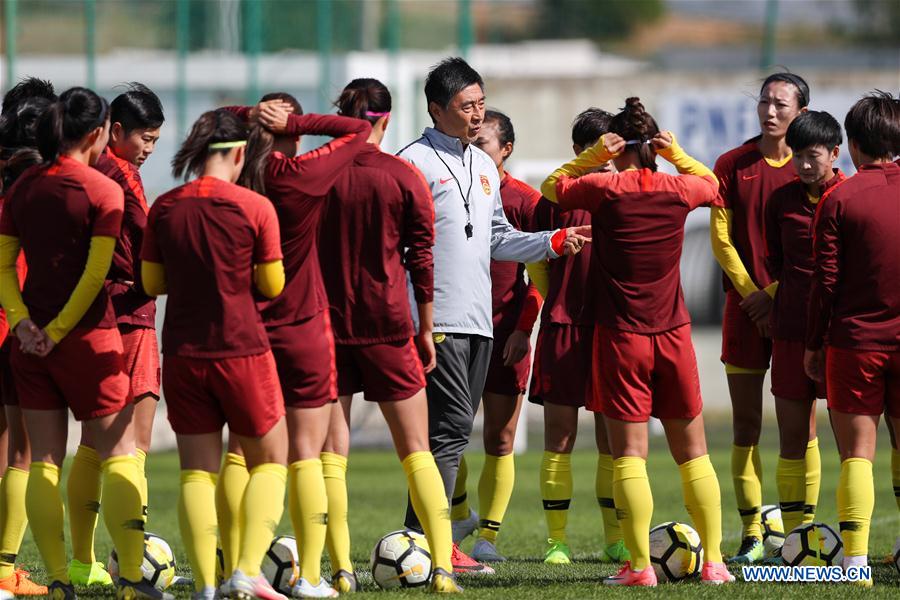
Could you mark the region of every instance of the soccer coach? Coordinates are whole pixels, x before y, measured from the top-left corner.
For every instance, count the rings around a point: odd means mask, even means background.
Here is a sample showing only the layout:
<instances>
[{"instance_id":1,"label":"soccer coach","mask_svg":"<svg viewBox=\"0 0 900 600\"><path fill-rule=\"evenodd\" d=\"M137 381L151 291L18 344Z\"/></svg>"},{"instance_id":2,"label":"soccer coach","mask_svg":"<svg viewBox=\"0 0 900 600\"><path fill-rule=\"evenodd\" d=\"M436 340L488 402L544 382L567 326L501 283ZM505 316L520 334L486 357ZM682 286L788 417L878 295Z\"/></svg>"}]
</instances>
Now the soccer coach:
<instances>
[{"instance_id":1,"label":"soccer coach","mask_svg":"<svg viewBox=\"0 0 900 600\"><path fill-rule=\"evenodd\" d=\"M519 232L508 221L502 209L499 174L491 158L473 144L479 133L485 113L484 85L481 76L461 58L448 58L436 65L426 77L425 93L434 126L425 129L421 137L402 149L397 155L418 167L431 189L435 212L434 279L434 339L437 365L427 378L430 445L444 484L449 504L454 487L460 459L468 443L485 382L493 341L490 259L528 263L579 252L590 234L590 226L535 233ZM421 530L413 509L408 505L406 526Z\"/></svg>"}]
</instances>

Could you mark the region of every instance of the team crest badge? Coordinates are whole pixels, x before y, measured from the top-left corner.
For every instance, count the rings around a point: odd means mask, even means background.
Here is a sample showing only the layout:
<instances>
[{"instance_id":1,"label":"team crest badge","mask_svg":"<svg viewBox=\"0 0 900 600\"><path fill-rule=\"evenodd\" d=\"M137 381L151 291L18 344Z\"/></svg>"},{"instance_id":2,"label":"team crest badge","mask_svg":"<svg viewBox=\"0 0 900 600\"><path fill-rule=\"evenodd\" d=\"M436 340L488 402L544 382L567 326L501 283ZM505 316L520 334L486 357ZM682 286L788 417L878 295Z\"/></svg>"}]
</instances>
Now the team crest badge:
<instances>
[{"instance_id":1,"label":"team crest badge","mask_svg":"<svg viewBox=\"0 0 900 600\"><path fill-rule=\"evenodd\" d=\"M487 176L482 174L480 175L480 179L482 186L483 190L487 196L491 194L491 188L489 180Z\"/></svg>"}]
</instances>

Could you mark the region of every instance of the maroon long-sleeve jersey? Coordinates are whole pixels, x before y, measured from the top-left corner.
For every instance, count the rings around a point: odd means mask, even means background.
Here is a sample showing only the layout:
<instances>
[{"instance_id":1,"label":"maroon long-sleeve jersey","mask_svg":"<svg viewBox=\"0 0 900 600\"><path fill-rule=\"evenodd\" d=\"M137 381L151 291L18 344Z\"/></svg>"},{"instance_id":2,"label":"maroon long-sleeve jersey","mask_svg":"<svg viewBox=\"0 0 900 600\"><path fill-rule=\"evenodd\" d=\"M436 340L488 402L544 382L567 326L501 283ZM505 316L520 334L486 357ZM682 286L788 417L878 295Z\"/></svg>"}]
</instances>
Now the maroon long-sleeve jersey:
<instances>
[{"instance_id":1,"label":"maroon long-sleeve jersey","mask_svg":"<svg viewBox=\"0 0 900 600\"><path fill-rule=\"evenodd\" d=\"M819 202L814 225L815 270L810 294L807 336L807 348L818 351L825 343L842 349L900 351L900 167L895 163L861 165L858 173L835 186Z\"/></svg>"},{"instance_id":2,"label":"maroon long-sleeve jersey","mask_svg":"<svg viewBox=\"0 0 900 600\"><path fill-rule=\"evenodd\" d=\"M329 193L319 239L319 262L330 305L332 327L336 343L344 344L373 344L400 340L414 335L406 278L408 269L416 302L427 303L433 300L433 282L434 206L430 188L414 165L381 151L375 144L366 144L338 179Z\"/></svg>"}]
</instances>

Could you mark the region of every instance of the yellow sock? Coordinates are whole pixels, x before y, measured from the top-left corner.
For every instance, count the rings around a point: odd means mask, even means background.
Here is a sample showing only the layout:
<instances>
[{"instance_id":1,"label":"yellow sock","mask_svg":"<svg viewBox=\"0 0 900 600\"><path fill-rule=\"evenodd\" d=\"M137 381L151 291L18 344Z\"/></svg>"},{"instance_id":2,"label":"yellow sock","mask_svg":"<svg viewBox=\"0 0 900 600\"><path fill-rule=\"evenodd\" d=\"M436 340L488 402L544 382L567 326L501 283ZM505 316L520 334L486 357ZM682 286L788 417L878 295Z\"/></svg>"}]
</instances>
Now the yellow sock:
<instances>
[{"instance_id":1,"label":"yellow sock","mask_svg":"<svg viewBox=\"0 0 900 600\"><path fill-rule=\"evenodd\" d=\"M612 483L613 475L613 459L611 455L600 453L598 457L595 485L595 490L598 503L600 507L604 530L605 541L607 545L615 543L622 539L622 533L616 515L616 509L613 497Z\"/></svg>"},{"instance_id":2,"label":"yellow sock","mask_svg":"<svg viewBox=\"0 0 900 600\"><path fill-rule=\"evenodd\" d=\"M72 544L73 558L86 564L95 563L94 542L94 535L99 514L101 491L101 461L96 451L92 448L80 444L73 459L67 481L67 502L69 513L69 526Z\"/></svg>"},{"instance_id":3,"label":"yellow sock","mask_svg":"<svg viewBox=\"0 0 900 600\"><path fill-rule=\"evenodd\" d=\"M252 468L242 503L240 516L241 544L236 568L252 578L259 574L262 560L271 543L283 513L287 471L285 466L274 463L264 463ZM324 504L324 489L322 499Z\"/></svg>"},{"instance_id":4,"label":"yellow sock","mask_svg":"<svg viewBox=\"0 0 900 600\"><path fill-rule=\"evenodd\" d=\"M145 451L139 448L135 449L135 459L140 477L140 482L139 490L141 498L142 508L142 514L145 522L147 521L148 511L148 481L146 475L146 459L147 455Z\"/></svg>"},{"instance_id":5,"label":"yellow sock","mask_svg":"<svg viewBox=\"0 0 900 600\"><path fill-rule=\"evenodd\" d=\"M217 526L215 500L217 474L199 470L181 470L181 482L178 506L178 515L181 539L190 563L196 591L201 591L206 587L216 587L216 560Z\"/></svg>"},{"instance_id":6,"label":"yellow sock","mask_svg":"<svg viewBox=\"0 0 900 600\"><path fill-rule=\"evenodd\" d=\"M649 532L653 509L653 500L646 469L646 461L638 457L622 457L614 460L613 493L619 521L626 547L631 555L631 565L634 570L639 571L650 566Z\"/></svg>"},{"instance_id":7,"label":"yellow sock","mask_svg":"<svg viewBox=\"0 0 900 600\"><path fill-rule=\"evenodd\" d=\"M326 543L333 573L343 570L350 572L354 571L352 562L350 558L350 548L351 544L348 523L348 495L346 477L348 458L336 453L322 452L321 457L324 480L327 493L328 510L326 537Z\"/></svg>"},{"instance_id":8,"label":"yellow sock","mask_svg":"<svg viewBox=\"0 0 900 600\"><path fill-rule=\"evenodd\" d=\"M452 520L457 521L464 520L469 518L470 510L467 494L467 478L468 472L467 463L464 455L461 456L451 503L451 511L450 515Z\"/></svg>"},{"instance_id":9,"label":"yellow sock","mask_svg":"<svg viewBox=\"0 0 900 600\"><path fill-rule=\"evenodd\" d=\"M15 563L28 522L25 503L26 493L29 477L29 472L9 466L0 483L0 579L8 577L14 573Z\"/></svg>"},{"instance_id":10,"label":"yellow sock","mask_svg":"<svg viewBox=\"0 0 900 600\"><path fill-rule=\"evenodd\" d=\"M300 575L315 587L320 581L320 561L326 538L328 501L324 479L322 461L318 459L307 459L292 463L290 467L289 506L300 557Z\"/></svg>"},{"instance_id":11,"label":"yellow sock","mask_svg":"<svg viewBox=\"0 0 900 600\"><path fill-rule=\"evenodd\" d=\"M433 567L445 569L449 574L453 571L451 562L452 542L451 524L449 510L441 477L431 452L421 451L411 453L401 462L407 479L411 503L422 526L430 547Z\"/></svg>"},{"instance_id":12,"label":"yellow sock","mask_svg":"<svg viewBox=\"0 0 900 600\"><path fill-rule=\"evenodd\" d=\"M868 555L868 542L871 517L874 507L874 481L871 461L861 458L850 458L842 461L837 494L837 506L839 522L845 557Z\"/></svg>"},{"instance_id":13,"label":"yellow sock","mask_svg":"<svg viewBox=\"0 0 900 600\"><path fill-rule=\"evenodd\" d=\"M818 439L816 438L808 442L807 449L805 456L805 498L802 523L814 523L821 482L821 457L819 449Z\"/></svg>"},{"instance_id":14,"label":"yellow sock","mask_svg":"<svg viewBox=\"0 0 900 600\"><path fill-rule=\"evenodd\" d=\"M44 462L31 462L25 500L27 513L33 538L43 560L48 582L57 581L68 583L66 552L64 538L64 507L60 492L59 478L60 470L56 465Z\"/></svg>"},{"instance_id":15,"label":"yellow sock","mask_svg":"<svg viewBox=\"0 0 900 600\"><path fill-rule=\"evenodd\" d=\"M515 483L515 463L513 453L502 456L486 455L478 486L480 521L479 537L493 543L497 538L502 521L509 504Z\"/></svg>"},{"instance_id":16,"label":"yellow sock","mask_svg":"<svg viewBox=\"0 0 900 600\"><path fill-rule=\"evenodd\" d=\"M900 509L900 450L892 449L891 458L892 485L898 509Z\"/></svg>"},{"instance_id":17,"label":"yellow sock","mask_svg":"<svg viewBox=\"0 0 900 600\"><path fill-rule=\"evenodd\" d=\"M571 471L571 454L544 451L540 471L541 478L540 485L545 518L547 523L549 537L555 540L565 542L566 536L567 516L572 496L573 486Z\"/></svg>"},{"instance_id":18,"label":"yellow sock","mask_svg":"<svg viewBox=\"0 0 900 600\"><path fill-rule=\"evenodd\" d=\"M755 537L762 540L761 510L762 498L761 482L762 474L758 446L741 447L735 445L732 449L732 459L731 463L732 475L737 504L743 525L742 537Z\"/></svg>"},{"instance_id":19,"label":"yellow sock","mask_svg":"<svg viewBox=\"0 0 900 600\"><path fill-rule=\"evenodd\" d=\"M224 572L226 577L230 576L235 567L241 544L241 533L240 522L241 506L246 488L250 475L246 467L246 462L243 456L232 453L226 453L221 468L217 482L215 494L215 501L218 527L223 555Z\"/></svg>"},{"instance_id":20,"label":"yellow sock","mask_svg":"<svg viewBox=\"0 0 900 600\"><path fill-rule=\"evenodd\" d=\"M681 477L683 494L687 510L700 537L705 556L704 561L717 563L722 562L721 546L722 528L721 494L718 480L708 454L686 462L679 466Z\"/></svg>"},{"instance_id":21,"label":"yellow sock","mask_svg":"<svg viewBox=\"0 0 900 600\"><path fill-rule=\"evenodd\" d=\"M785 534L789 533L803 522L806 485L806 459L786 459L779 456L776 472L776 482L779 495L780 507Z\"/></svg>"},{"instance_id":22,"label":"yellow sock","mask_svg":"<svg viewBox=\"0 0 900 600\"><path fill-rule=\"evenodd\" d=\"M144 525L140 493L140 476L133 455L122 455L109 458L103 462L102 495L112 500L103 504L103 519L117 553L120 576L129 581L138 582L142 579L141 564L143 560L144 538Z\"/></svg>"}]
</instances>

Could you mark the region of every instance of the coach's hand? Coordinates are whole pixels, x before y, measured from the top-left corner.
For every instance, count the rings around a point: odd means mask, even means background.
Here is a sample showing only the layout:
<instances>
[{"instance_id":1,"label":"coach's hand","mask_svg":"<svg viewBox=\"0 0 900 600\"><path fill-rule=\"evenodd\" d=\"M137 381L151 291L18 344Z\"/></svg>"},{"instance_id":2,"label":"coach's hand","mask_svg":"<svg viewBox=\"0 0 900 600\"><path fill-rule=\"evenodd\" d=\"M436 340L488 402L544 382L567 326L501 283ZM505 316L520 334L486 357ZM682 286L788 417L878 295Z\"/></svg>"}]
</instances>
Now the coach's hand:
<instances>
[{"instance_id":1,"label":"coach's hand","mask_svg":"<svg viewBox=\"0 0 900 600\"><path fill-rule=\"evenodd\" d=\"M824 366L825 360L824 350L813 351L806 349L804 356L804 369L808 377L819 382L825 382Z\"/></svg>"},{"instance_id":2,"label":"coach's hand","mask_svg":"<svg viewBox=\"0 0 900 600\"><path fill-rule=\"evenodd\" d=\"M515 330L508 338L503 351L504 366L510 367L516 364L524 358L530 350L530 337L528 333L520 330Z\"/></svg>"},{"instance_id":3,"label":"coach's hand","mask_svg":"<svg viewBox=\"0 0 900 600\"><path fill-rule=\"evenodd\" d=\"M416 345L426 374L430 373L436 367L436 353L433 336L433 332L429 330L420 330L416 337Z\"/></svg>"},{"instance_id":4,"label":"coach's hand","mask_svg":"<svg viewBox=\"0 0 900 600\"><path fill-rule=\"evenodd\" d=\"M563 244L563 255L571 256L576 254L581 251L585 244L591 242L591 225L581 225L583 226L571 227L566 228L566 238Z\"/></svg>"},{"instance_id":5,"label":"coach's hand","mask_svg":"<svg viewBox=\"0 0 900 600\"><path fill-rule=\"evenodd\" d=\"M773 305L773 298L764 290L758 290L753 292L743 299L739 305L748 315L754 321L759 321L767 318Z\"/></svg>"}]
</instances>

